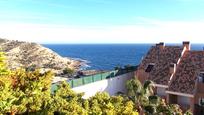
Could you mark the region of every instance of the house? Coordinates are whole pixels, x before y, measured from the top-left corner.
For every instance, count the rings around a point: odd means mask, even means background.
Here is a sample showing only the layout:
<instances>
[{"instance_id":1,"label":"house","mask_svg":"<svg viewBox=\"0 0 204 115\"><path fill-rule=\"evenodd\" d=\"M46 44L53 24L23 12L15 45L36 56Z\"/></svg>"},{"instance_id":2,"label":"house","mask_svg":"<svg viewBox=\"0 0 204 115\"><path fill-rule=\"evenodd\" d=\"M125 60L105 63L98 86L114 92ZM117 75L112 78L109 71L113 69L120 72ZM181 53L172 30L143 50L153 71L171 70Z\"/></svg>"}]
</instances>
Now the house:
<instances>
[{"instance_id":1,"label":"house","mask_svg":"<svg viewBox=\"0 0 204 115\"><path fill-rule=\"evenodd\" d=\"M191 109L192 110L197 114L197 113L202 114L200 113L204 112L204 107L201 106L204 104L204 51L191 51L190 48L190 43L188 42L183 42L183 46L165 46L165 44L161 42L162 43L156 44L157 45L151 47L149 51L145 57L141 62L136 73L136 77L143 83L146 80L151 80L154 82L155 86L155 94L163 98L169 103L175 104L179 104L183 110Z\"/></svg>"},{"instance_id":2,"label":"house","mask_svg":"<svg viewBox=\"0 0 204 115\"><path fill-rule=\"evenodd\" d=\"M143 82L148 79L148 80L152 80L155 84L156 88L155 90L156 94L165 98L166 98L166 89L168 89L168 87L170 80L175 72L176 65L179 61L186 49L185 46L165 46L165 44L163 43L158 43L160 44L156 44L156 46L152 46L148 52L146 56L142 61L140 65L138 67L138 71L137 69L136 75L141 82Z\"/></svg>"}]
</instances>

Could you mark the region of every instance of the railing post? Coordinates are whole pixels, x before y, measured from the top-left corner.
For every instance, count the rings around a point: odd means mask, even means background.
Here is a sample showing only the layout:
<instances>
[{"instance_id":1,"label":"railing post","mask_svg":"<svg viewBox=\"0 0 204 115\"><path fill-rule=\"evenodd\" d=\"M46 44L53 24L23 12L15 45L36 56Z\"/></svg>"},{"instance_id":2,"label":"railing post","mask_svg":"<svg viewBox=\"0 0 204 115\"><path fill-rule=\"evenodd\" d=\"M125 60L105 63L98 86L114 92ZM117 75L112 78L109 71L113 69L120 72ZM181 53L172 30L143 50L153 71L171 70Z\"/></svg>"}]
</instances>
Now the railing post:
<instances>
[{"instance_id":1,"label":"railing post","mask_svg":"<svg viewBox=\"0 0 204 115\"><path fill-rule=\"evenodd\" d=\"M103 78L102 77L102 73L100 73L101 81Z\"/></svg>"},{"instance_id":2,"label":"railing post","mask_svg":"<svg viewBox=\"0 0 204 115\"><path fill-rule=\"evenodd\" d=\"M92 79L92 84L94 82L94 78L93 75L91 75Z\"/></svg>"},{"instance_id":3,"label":"railing post","mask_svg":"<svg viewBox=\"0 0 204 115\"><path fill-rule=\"evenodd\" d=\"M73 80L71 80L71 86L73 89L74 84L73 86Z\"/></svg>"},{"instance_id":4,"label":"railing post","mask_svg":"<svg viewBox=\"0 0 204 115\"><path fill-rule=\"evenodd\" d=\"M82 84L85 85L84 78L83 76L82 79Z\"/></svg>"}]
</instances>

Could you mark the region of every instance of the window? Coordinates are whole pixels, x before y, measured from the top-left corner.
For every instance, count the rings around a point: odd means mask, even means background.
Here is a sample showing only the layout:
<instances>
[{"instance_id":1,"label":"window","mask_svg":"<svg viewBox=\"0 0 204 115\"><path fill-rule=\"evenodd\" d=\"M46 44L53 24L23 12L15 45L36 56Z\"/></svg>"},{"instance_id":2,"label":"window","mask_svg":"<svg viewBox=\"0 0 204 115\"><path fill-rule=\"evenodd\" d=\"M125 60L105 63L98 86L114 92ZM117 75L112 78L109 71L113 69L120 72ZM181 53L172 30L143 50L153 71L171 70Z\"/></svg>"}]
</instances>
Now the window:
<instances>
[{"instance_id":1,"label":"window","mask_svg":"<svg viewBox=\"0 0 204 115\"><path fill-rule=\"evenodd\" d=\"M153 63L151 63L149 64L148 65L146 69L145 72L151 72L155 64Z\"/></svg>"},{"instance_id":2,"label":"window","mask_svg":"<svg viewBox=\"0 0 204 115\"><path fill-rule=\"evenodd\" d=\"M204 105L204 98L200 98L199 101L199 105L202 106Z\"/></svg>"},{"instance_id":3,"label":"window","mask_svg":"<svg viewBox=\"0 0 204 115\"><path fill-rule=\"evenodd\" d=\"M198 81L201 83L204 83L204 72L201 72L198 77Z\"/></svg>"}]
</instances>

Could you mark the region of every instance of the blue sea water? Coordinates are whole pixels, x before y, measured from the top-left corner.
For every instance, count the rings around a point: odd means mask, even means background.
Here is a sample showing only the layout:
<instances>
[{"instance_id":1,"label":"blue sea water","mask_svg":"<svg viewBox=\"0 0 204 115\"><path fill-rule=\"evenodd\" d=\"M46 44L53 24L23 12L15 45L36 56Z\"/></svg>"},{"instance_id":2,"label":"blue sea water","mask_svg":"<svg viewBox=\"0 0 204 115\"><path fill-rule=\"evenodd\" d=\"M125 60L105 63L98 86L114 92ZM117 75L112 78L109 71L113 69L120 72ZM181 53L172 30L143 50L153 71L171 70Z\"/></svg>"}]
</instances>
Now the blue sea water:
<instances>
[{"instance_id":1,"label":"blue sea water","mask_svg":"<svg viewBox=\"0 0 204 115\"><path fill-rule=\"evenodd\" d=\"M111 70L116 66L121 66L121 67L129 64L132 65L138 65L140 62L142 58L153 44L44 44L44 46L49 48L56 52L60 55L64 57L70 57L75 59L84 60L85 60L88 66L84 66L87 68L85 69L105 70ZM203 50L203 48L204 44L192 44L191 47L192 50ZM169 44L172 45L176 45L174 44Z\"/></svg>"}]
</instances>

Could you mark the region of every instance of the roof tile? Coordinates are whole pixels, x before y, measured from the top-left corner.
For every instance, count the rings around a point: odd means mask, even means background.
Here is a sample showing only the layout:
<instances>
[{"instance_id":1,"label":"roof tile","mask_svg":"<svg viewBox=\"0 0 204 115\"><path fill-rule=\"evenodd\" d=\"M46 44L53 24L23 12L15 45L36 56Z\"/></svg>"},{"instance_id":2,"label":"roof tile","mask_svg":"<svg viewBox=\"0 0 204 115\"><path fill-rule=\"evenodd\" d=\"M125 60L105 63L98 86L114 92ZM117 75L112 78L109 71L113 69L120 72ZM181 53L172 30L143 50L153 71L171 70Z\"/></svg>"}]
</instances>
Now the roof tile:
<instances>
[{"instance_id":1,"label":"roof tile","mask_svg":"<svg viewBox=\"0 0 204 115\"><path fill-rule=\"evenodd\" d=\"M146 56L142 61L138 68L139 69L143 69L145 70L148 66L149 64L153 63L155 64L153 69L149 72L150 74L149 78L148 79L153 81L158 84L167 85L171 75L170 72L170 67L171 63L177 63L177 62L180 57L183 50L183 47L179 46L166 46L163 48L162 49L156 46L152 46Z\"/></svg>"},{"instance_id":2,"label":"roof tile","mask_svg":"<svg viewBox=\"0 0 204 115\"><path fill-rule=\"evenodd\" d=\"M172 91L177 92L190 94L194 94L195 85L197 77L199 73L204 71L204 51L186 51L179 64L177 67L176 72L173 77L174 78L169 87L169 90Z\"/></svg>"}]
</instances>

